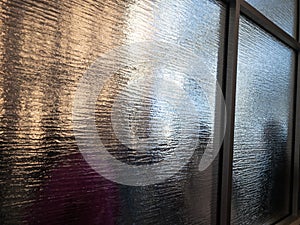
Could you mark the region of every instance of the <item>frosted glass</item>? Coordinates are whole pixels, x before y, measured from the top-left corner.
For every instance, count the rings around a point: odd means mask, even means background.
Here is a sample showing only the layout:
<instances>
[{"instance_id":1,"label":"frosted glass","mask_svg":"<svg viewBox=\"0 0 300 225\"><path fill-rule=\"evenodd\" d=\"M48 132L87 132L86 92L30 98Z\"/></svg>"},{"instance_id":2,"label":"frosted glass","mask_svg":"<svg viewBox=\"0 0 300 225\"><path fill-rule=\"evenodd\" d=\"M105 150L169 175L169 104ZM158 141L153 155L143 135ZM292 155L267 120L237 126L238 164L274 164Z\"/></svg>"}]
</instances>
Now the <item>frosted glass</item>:
<instances>
[{"instance_id":1,"label":"frosted glass","mask_svg":"<svg viewBox=\"0 0 300 225\"><path fill-rule=\"evenodd\" d=\"M292 103L294 64L295 56L293 51L242 16L240 23L237 80L236 105L236 112L234 136L233 186L232 215L232 224L270 224L287 215L289 208L289 186L291 162L291 145L289 139L289 121L291 114Z\"/></svg>"},{"instance_id":2,"label":"frosted glass","mask_svg":"<svg viewBox=\"0 0 300 225\"><path fill-rule=\"evenodd\" d=\"M254 7L256 8L263 14L273 22L284 30L288 33L293 36L296 36L296 28L297 14L296 16L297 8L297 1L295 0L245 0L249 3Z\"/></svg>"},{"instance_id":3,"label":"frosted glass","mask_svg":"<svg viewBox=\"0 0 300 225\"><path fill-rule=\"evenodd\" d=\"M0 205L0 220L2 225L15 224L109 225L116 224L215 224L217 210L218 159L204 173L198 170L200 160L214 133L214 113L215 103L208 99L215 99L217 73L224 67L218 60L223 56L222 49L225 20L225 7L220 3L210 0L160 0L156 1L106 0L23 0L2 0L0 4ZM121 175L112 167L100 163L92 166L93 160L102 153L87 129L80 133L88 125L75 126L76 118L72 113L76 106L81 106L89 112L93 111L95 117L85 113L81 114L87 121L95 119L98 136L111 158L123 165L147 168L164 161L177 161L181 166L163 167L145 178L142 173ZM95 149L94 155L82 154L79 143L82 137ZM102 90L87 89L80 93L76 92L83 82L83 88L94 85ZM144 181L134 186L127 185L132 183L131 177L139 177ZM97 93L97 105L86 105ZM84 76L95 74L94 79L84 83ZM103 174L98 172L98 167L106 169ZM78 102L78 95L88 101ZM156 179L161 182L152 184ZM150 185L142 186L149 181Z\"/></svg>"}]
</instances>

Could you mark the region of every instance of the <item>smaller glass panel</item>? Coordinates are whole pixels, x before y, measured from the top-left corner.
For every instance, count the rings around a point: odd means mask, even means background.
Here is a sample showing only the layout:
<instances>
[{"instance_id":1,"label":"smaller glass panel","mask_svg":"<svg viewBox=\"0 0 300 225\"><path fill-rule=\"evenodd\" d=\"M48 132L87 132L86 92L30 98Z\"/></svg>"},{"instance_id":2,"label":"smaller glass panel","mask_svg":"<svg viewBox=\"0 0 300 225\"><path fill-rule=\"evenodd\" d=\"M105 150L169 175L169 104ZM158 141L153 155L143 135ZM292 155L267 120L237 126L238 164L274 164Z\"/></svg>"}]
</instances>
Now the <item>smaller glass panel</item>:
<instances>
[{"instance_id":1,"label":"smaller glass panel","mask_svg":"<svg viewBox=\"0 0 300 225\"><path fill-rule=\"evenodd\" d=\"M263 14L288 33L293 36L296 36L296 1L294 0L245 0L251 5L256 8Z\"/></svg>"},{"instance_id":2,"label":"smaller glass panel","mask_svg":"<svg viewBox=\"0 0 300 225\"><path fill-rule=\"evenodd\" d=\"M295 55L293 51L254 24L242 17L240 23L238 63L237 73L236 109L235 116L233 174L232 224L272 224L286 216L289 212L291 153L290 129L289 124L293 99L293 80L295 60Z\"/></svg>"}]
</instances>

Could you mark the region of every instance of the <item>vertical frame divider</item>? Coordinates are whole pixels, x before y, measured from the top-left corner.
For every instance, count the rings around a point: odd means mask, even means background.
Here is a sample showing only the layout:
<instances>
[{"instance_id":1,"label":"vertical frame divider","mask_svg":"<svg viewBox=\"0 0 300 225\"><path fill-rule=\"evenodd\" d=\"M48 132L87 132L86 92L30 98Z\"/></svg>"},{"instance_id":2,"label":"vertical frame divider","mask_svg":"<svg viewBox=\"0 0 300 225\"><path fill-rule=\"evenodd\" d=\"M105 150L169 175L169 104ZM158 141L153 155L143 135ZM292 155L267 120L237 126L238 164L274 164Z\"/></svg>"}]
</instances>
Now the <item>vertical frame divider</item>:
<instances>
[{"instance_id":1,"label":"vertical frame divider","mask_svg":"<svg viewBox=\"0 0 300 225\"><path fill-rule=\"evenodd\" d=\"M240 9L240 0L231 0L228 4L227 35L228 35L227 39L226 58L225 78L226 82L225 87L225 98L227 114L226 123L226 129L225 136L223 144L222 159L221 191L220 208L220 224L223 225L230 224L231 214L231 206L232 184L232 173L233 151L233 146L235 114L235 104L236 84L237 68L238 46L239 27Z\"/></svg>"},{"instance_id":2,"label":"vertical frame divider","mask_svg":"<svg viewBox=\"0 0 300 225\"><path fill-rule=\"evenodd\" d=\"M300 76L300 53L298 49L297 53L296 66L296 73L295 78L296 86L295 84L296 89L295 94L296 94L295 99L295 108L294 106L295 111L294 113L295 117L294 126L295 126L294 131L294 151L293 172L293 179L292 208L292 215L296 217L299 216L299 178L300 180L299 173L299 168L300 170L299 163L300 157L299 153L300 143ZM300 5L299 1L300 0L296 1L296 8L297 16L296 14L297 34L297 40L299 43L300 37L300 15L299 17L300 9Z\"/></svg>"},{"instance_id":3,"label":"vertical frame divider","mask_svg":"<svg viewBox=\"0 0 300 225\"><path fill-rule=\"evenodd\" d=\"M295 101L296 105L295 110L295 133L294 152L294 158L293 165L294 163L293 170L293 187L292 208L293 216L298 216L298 208L299 188L299 160L300 154L299 156L300 138L300 87L300 81L299 77L300 71L300 54L298 51L297 55L297 59L296 82L297 82L296 87L296 97Z\"/></svg>"}]
</instances>

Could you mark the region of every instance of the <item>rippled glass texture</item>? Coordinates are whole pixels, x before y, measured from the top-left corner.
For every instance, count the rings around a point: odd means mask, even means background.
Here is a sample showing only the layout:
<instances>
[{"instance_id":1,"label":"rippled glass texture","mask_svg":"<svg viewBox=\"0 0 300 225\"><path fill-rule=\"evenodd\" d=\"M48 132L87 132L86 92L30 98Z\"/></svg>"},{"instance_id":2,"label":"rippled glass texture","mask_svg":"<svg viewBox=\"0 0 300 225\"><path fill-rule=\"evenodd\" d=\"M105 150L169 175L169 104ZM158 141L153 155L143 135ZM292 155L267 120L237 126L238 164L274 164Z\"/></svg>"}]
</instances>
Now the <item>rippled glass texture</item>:
<instances>
[{"instance_id":1,"label":"rippled glass texture","mask_svg":"<svg viewBox=\"0 0 300 225\"><path fill-rule=\"evenodd\" d=\"M289 34L293 36L296 36L297 7L297 1L295 0L245 0L249 3L263 14L273 22L280 27Z\"/></svg>"},{"instance_id":2,"label":"rippled glass texture","mask_svg":"<svg viewBox=\"0 0 300 225\"><path fill-rule=\"evenodd\" d=\"M156 1L112 0L1 0L0 5L0 188L0 224L52 224L72 225L149 224L214 224L216 219L218 176L217 159L205 172L198 172L199 162L214 133L215 95L217 85L216 78L222 67L221 61L225 12L223 5L212 0L160 0ZM102 159L101 154L105 152L116 161L134 168L147 168L165 161L176 160L182 166L156 167L155 173L145 175L135 170L136 174L120 175L117 169ZM89 105L91 97L95 97L94 89L85 89L86 92L77 93L81 84L85 87L97 87L96 104ZM72 114L75 107L81 107L83 123L74 125L77 117ZM98 149L89 129L89 125L96 126L97 138L103 145ZM145 179L131 187L131 175ZM87 144L95 155L88 154L83 143ZM162 179L144 187L145 182ZM191 155L182 162L181 156ZM91 80L84 80L90 74Z\"/></svg>"},{"instance_id":3,"label":"rippled glass texture","mask_svg":"<svg viewBox=\"0 0 300 225\"><path fill-rule=\"evenodd\" d=\"M232 224L270 224L283 217L288 215L289 204L291 157L290 129L289 124L293 99L293 83L295 55L293 51L254 24L242 17L240 21L238 60L237 83L234 140L233 185L232 216Z\"/></svg>"}]
</instances>

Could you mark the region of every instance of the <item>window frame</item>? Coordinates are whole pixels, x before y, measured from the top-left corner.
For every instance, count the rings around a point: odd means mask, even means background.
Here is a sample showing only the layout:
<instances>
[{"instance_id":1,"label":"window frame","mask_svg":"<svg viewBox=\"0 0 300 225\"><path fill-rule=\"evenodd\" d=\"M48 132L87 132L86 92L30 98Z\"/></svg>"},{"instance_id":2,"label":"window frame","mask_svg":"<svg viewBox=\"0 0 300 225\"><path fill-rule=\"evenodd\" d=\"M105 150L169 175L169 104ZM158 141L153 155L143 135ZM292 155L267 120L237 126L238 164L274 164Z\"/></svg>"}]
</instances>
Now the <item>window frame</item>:
<instances>
[{"instance_id":1,"label":"window frame","mask_svg":"<svg viewBox=\"0 0 300 225\"><path fill-rule=\"evenodd\" d=\"M225 31L223 56L224 60L223 69L223 77L218 80L222 87L225 99L227 112L226 125L226 131L222 148L220 155L220 169L221 167L220 179L218 213L217 224L223 225L231 223L231 210L232 188L233 155L235 114L237 69L238 53L239 21L241 15L249 19L255 24L294 50L296 56L295 63L295 71L293 79L295 81L293 97L293 105L291 110L292 114L290 122L291 126L292 155L291 176L290 214L276 223L277 225L294 224L292 225L300 224L299 192L299 186L300 172L299 161L300 155L299 151L300 145L300 59L300 19L299 15L300 9L300 5L299 0L296 0L296 38L289 34L273 22L244 0L218 0L226 4L226 27Z\"/></svg>"}]
</instances>

